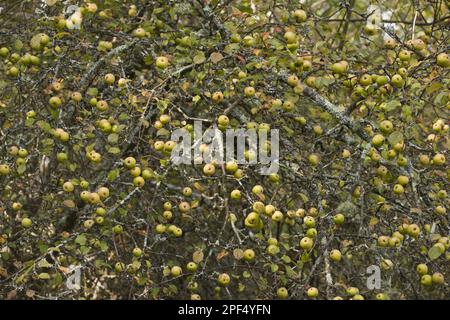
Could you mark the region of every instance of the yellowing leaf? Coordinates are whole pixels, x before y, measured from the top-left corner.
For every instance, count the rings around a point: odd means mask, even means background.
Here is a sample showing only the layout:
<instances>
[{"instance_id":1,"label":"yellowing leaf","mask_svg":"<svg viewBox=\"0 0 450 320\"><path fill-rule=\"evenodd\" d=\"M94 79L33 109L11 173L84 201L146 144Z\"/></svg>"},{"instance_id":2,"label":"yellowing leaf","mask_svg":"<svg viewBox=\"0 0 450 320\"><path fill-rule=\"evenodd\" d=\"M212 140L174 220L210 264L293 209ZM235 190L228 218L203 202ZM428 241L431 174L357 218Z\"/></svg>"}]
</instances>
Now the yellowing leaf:
<instances>
[{"instance_id":1,"label":"yellowing leaf","mask_svg":"<svg viewBox=\"0 0 450 320\"><path fill-rule=\"evenodd\" d=\"M211 62L215 64L222 60L223 59L223 55L219 52L213 52L210 56L210 58Z\"/></svg>"},{"instance_id":2,"label":"yellowing leaf","mask_svg":"<svg viewBox=\"0 0 450 320\"><path fill-rule=\"evenodd\" d=\"M434 246L430 248L428 252L428 255L431 260L435 260L440 257L442 253L440 249L436 246Z\"/></svg>"},{"instance_id":3,"label":"yellowing leaf","mask_svg":"<svg viewBox=\"0 0 450 320\"><path fill-rule=\"evenodd\" d=\"M198 250L193 253L193 260L195 263L199 263L203 260L204 256L203 251L199 250Z\"/></svg>"}]
</instances>

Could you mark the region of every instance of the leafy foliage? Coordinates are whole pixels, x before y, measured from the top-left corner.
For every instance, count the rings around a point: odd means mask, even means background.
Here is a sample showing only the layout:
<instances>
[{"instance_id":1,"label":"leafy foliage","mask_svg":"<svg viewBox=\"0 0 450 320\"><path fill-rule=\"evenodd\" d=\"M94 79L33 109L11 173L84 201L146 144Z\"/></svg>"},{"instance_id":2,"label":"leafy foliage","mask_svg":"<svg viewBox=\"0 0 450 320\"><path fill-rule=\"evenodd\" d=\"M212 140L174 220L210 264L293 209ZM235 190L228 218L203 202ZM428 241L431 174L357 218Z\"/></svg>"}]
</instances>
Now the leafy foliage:
<instances>
[{"instance_id":1,"label":"leafy foliage","mask_svg":"<svg viewBox=\"0 0 450 320\"><path fill-rule=\"evenodd\" d=\"M450 175L448 166L449 72L449 7L446 1L331 1L191 0L31 1L2 1L0 9L0 298L172 299L331 298L360 299L441 299L449 296L449 220L447 191ZM261 176L258 165L216 165L174 165L170 162L171 132L181 127L192 133L193 120L200 120L207 129L222 117L222 128L280 129L280 169L277 175ZM368 266L381 266L382 288L367 288ZM76 266L81 267L80 287L66 287Z\"/></svg>"}]
</instances>

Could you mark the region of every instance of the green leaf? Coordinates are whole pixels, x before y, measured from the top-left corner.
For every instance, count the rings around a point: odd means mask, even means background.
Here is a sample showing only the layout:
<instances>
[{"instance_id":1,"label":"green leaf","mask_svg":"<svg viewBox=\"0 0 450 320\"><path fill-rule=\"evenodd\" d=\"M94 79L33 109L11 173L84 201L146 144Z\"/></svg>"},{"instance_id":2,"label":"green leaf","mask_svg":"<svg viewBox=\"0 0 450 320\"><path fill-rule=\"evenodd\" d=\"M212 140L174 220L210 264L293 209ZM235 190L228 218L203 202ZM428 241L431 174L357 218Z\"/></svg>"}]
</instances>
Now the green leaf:
<instances>
[{"instance_id":1,"label":"green leaf","mask_svg":"<svg viewBox=\"0 0 450 320\"><path fill-rule=\"evenodd\" d=\"M115 169L111 170L108 174L108 180L109 182L113 182L119 175L120 174L120 170L118 169Z\"/></svg>"},{"instance_id":2,"label":"green leaf","mask_svg":"<svg viewBox=\"0 0 450 320\"><path fill-rule=\"evenodd\" d=\"M49 263L46 259L43 259L38 262L38 267L41 268L47 268L52 266L53 265Z\"/></svg>"},{"instance_id":3,"label":"green leaf","mask_svg":"<svg viewBox=\"0 0 450 320\"><path fill-rule=\"evenodd\" d=\"M206 58L204 53L202 52L198 53L198 54L194 56L193 61L196 64L200 64L204 62L205 62Z\"/></svg>"},{"instance_id":4,"label":"green leaf","mask_svg":"<svg viewBox=\"0 0 450 320\"><path fill-rule=\"evenodd\" d=\"M38 120L40 121L37 121L37 125L44 131L47 133L49 133L49 132L52 128L50 124L42 120Z\"/></svg>"},{"instance_id":5,"label":"green leaf","mask_svg":"<svg viewBox=\"0 0 450 320\"><path fill-rule=\"evenodd\" d=\"M277 264L271 264L270 268L271 266L271 272L273 273L277 272L279 268Z\"/></svg>"},{"instance_id":6,"label":"green leaf","mask_svg":"<svg viewBox=\"0 0 450 320\"><path fill-rule=\"evenodd\" d=\"M26 171L26 165L24 164L22 164L18 166L17 169L18 174L21 175Z\"/></svg>"},{"instance_id":7,"label":"green leaf","mask_svg":"<svg viewBox=\"0 0 450 320\"><path fill-rule=\"evenodd\" d=\"M113 133L107 136L109 137L107 139L109 143L114 144L118 142L118 139L119 137L117 133Z\"/></svg>"},{"instance_id":8,"label":"green leaf","mask_svg":"<svg viewBox=\"0 0 450 320\"><path fill-rule=\"evenodd\" d=\"M112 147L108 149L108 152L112 154L118 154L120 153L120 149L117 147Z\"/></svg>"},{"instance_id":9,"label":"green leaf","mask_svg":"<svg viewBox=\"0 0 450 320\"><path fill-rule=\"evenodd\" d=\"M427 87L425 91L429 95L438 90L443 86L443 84L436 82Z\"/></svg>"},{"instance_id":10,"label":"green leaf","mask_svg":"<svg viewBox=\"0 0 450 320\"><path fill-rule=\"evenodd\" d=\"M428 252L428 255L431 260L435 260L441 256L442 254L442 252L439 247L435 246L434 246L430 248Z\"/></svg>"},{"instance_id":11,"label":"green leaf","mask_svg":"<svg viewBox=\"0 0 450 320\"><path fill-rule=\"evenodd\" d=\"M402 113L403 117L407 118L407 119L411 117L412 113L412 110L410 106L406 105L405 104L402 108Z\"/></svg>"},{"instance_id":12,"label":"green leaf","mask_svg":"<svg viewBox=\"0 0 450 320\"><path fill-rule=\"evenodd\" d=\"M202 99L201 98L199 95L197 95L193 97L192 100L194 103L195 104Z\"/></svg>"},{"instance_id":13,"label":"green leaf","mask_svg":"<svg viewBox=\"0 0 450 320\"><path fill-rule=\"evenodd\" d=\"M286 255L284 255L280 258L286 263L290 263L292 261L290 257Z\"/></svg>"},{"instance_id":14,"label":"green leaf","mask_svg":"<svg viewBox=\"0 0 450 320\"><path fill-rule=\"evenodd\" d=\"M38 276L39 279L46 280L50 279L50 275L47 273L40 273Z\"/></svg>"},{"instance_id":15,"label":"green leaf","mask_svg":"<svg viewBox=\"0 0 450 320\"><path fill-rule=\"evenodd\" d=\"M289 278L294 278L298 277L298 274L289 266L285 266L286 273Z\"/></svg>"},{"instance_id":16,"label":"green leaf","mask_svg":"<svg viewBox=\"0 0 450 320\"><path fill-rule=\"evenodd\" d=\"M80 234L80 236L79 234L75 240L75 243L80 244L78 245L84 246L86 243L86 238L85 234Z\"/></svg>"},{"instance_id":17,"label":"green leaf","mask_svg":"<svg viewBox=\"0 0 450 320\"><path fill-rule=\"evenodd\" d=\"M393 146L396 144L404 141L404 137L402 133L399 131L395 131L391 133L388 138L388 142Z\"/></svg>"},{"instance_id":18,"label":"green leaf","mask_svg":"<svg viewBox=\"0 0 450 320\"><path fill-rule=\"evenodd\" d=\"M389 101L386 105L386 110L389 112L394 111L396 108L401 106L401 104L399 100L391 100L393 101Z\"/></svg>"},{"instance_id":19,"label":"green leaf","mask_svg":"<svg viewBox=\"0 0 450 320\"><path fill-rule=\"evenodd\" d=\"M144 63L147 65L152 65L154 61L153 57L150 55L148 55L144 57Z\"/></svg>"},{"instance_id":20,"label":"green leaf","mask_svg":"<svg viewBox=\"0 0 450 320\"><path fill-rule=\"evenodd\" d=\"M158 100L157 103L157 108L162 112L164 112L167 108L169 104L169 101L168 100L162 99L163 100Z\"/></svg>"}]
</instances>

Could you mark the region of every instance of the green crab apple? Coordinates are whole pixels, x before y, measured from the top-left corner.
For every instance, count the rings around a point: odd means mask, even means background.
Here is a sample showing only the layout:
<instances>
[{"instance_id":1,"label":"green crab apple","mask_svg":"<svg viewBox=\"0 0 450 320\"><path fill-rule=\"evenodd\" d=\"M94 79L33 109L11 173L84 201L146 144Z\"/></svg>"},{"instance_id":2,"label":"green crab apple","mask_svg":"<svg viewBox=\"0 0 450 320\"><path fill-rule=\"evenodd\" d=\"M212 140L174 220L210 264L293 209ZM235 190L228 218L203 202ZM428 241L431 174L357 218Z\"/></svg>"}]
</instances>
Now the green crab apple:
<instances>
[{"instance_id":1,"label":"green crab apple","mask_svg":"<svg viewBox=\"0 0 450 320\"><path fill-rule=\"evenodd\" d=\"M74 186L72 182L68 181L63 184L63 190L68 193L70 193L74 191Z\"/></svg>"},{"instance_id":2,"label":"green crab apple","mask_svg":"<svg viewBox=\"0 0 450 320\"><path fill-rule=\"evenodd\" d=\"M244 249L243 255L243 259L248 262L249 262L253 261L256 255L253 249L246 249L245 251Z\"/></svg>"},{"instance_id":3,"label":"green crab apple","mask_svg":"<svg viewBox=\"0 0 450 320\"><path fill-rule=\"evenodd\" d=\"M211 98L215 103L219 103L223 101L224 100L224 96L222 92L221 91L218 91L214 92Z\"/></svg>"},{"instance_id":4,"label":"green crab apple","mask_svg":"<svg viewBox=\"0 0 450 320\"><path fill-rule=\"evenodd\" d=\"M123 226L121 225L115 225L112 229L113 233L117 234L121 234L123 231Z\"/></svg>"},{"instance_id":5,"label":"green crab apple","mask_svg":"<svg viewBox=\"0 0 450 320\"><path fill-rule=\"evenodd\" d=\"M305 218L304 216L303 222L307 228L312 228L316 226L315 218L311 216L306 216Z\"/></svg>"},{"instance_id":6,"label":"green crab apple","mask_svg":"<svg viewBox=\"0 0 450 320\"><path fill-rule=\"evenodd\" d=\"M183 234L183 232L181 228L177 227L175 228L174 228L173 232L172 232L174 236L178 238L182 236Z\"/></svg>"},{"instance_id":7,"label":"green crab apple","mask_svg":"<svg viewBox=\"0 0 450 320\"><path fill-rule=\"evenodd\" d=\"M330 68L333 73L338 74L343 74L347 72L349 67L347 62L345 61L342 61L332 64Z\"/></svg>"},{"instance_id":8,"label":"green crab apple","mask_svg":"<svg viewBox=\"0 0 450 320\"><path fill-rule=\"evenodd\" d=\"M282 212L280 211L275 211L272 215L271 217L272 221L276 222L280 222L282 221L284 217Z\"/></svg>"},{"instance_id":9,"label":"green crab apple","mask_svg":"<svg viewBox=\"0 0 450 320\"><path fill-rule=\"evenodd\" d=\"M381 268L386 271L391 270L393 268L394 264L392 261L393 260L387 259L383 259L380 264Z\"/></svg>"},{"instance_id":10,"label":"green crab apple","mask_svg":"<svg viewBox=\"0 0 450 320\"><path fill-rule=\"evenodd\" d=\"M163 56L160 56L156 58L156 67L160 69L164 69L168 67L169 66L169 62L168 58Z\"/></svg>"},{"instance_id":11,"label":"green crab apple","mask_svg":"<svg viewBox=\"0 0 450 320\"><path fill-rule=\"evenodd\" d=\"M225 168L228 173L232 173L236 172L236 171L238 168L238 164L234 161L228 161L225 166Z\"/></svg>"},{"instance_id":12,"label":"green crab apple","mask_svg":"<svg viewBox=\"0 0 450 320\"><path fill-rule=\"evenodd\" d=\"M343 214L339 213L333 216L333 222L337 225L341 225L343 224L345 220L345 216Z\"/></svg>"},{"instance_id":13,"label":"green crab apple","mask_svg":"<svg viewBox=\"0 0 450 320\"><path fill-rule=\"evenodd\" d=\"M440 285L444 284L445 278L444 280L444 276L443 274L439 272L435 272L434 274L433 272L432 278L432 282L435 284Z\"/></svg>"},{"instance_id":14,"label":"green crab apple","mask_svg":"<svg viewBox=\"0 0 450 320\"><path fill-rule=\"evenodd\" d=\"M189 197L191 196L193 192L192 189L193 188L188 187L184 187L186 188L183 188L182 192L184 196Z\"/></svg>"},{"instance_id":15,"label":"green crab apple","mask_svg":"<svg viewBox=\"0 0 450 320\"><path fill-rule=\"evenodd\" d=\"M292 14L292 15L296 21L296 22L301 23L306 21L307 19L307 15L306 11L305 11L301 9L296 9Z\"/></svg>"},{"instance_id":16,"label":"green crab apple","mask_svg":"<svg viewBox=\"0 0 450 320\"><path fill-rule=\"evenodd\" d=\"M123 163L126 168L131 169L135 167L136 165L136 159L133 157L126 157L128 158L124 159Z\"/></svg>"},{"instance_id":17,"label":"green crab apple","mask_svg":"<svg viewBox=\"0 0 450 320\"><path fill-rule=\"evenodd\" d=\"M179 277L182 273L182 268L178 266L173 266L170 271L170 272L173 278L174 277Z\"/></svg>"},{"instance_id":18,"label":"green crab apple","mask_svg":"<svg viewBox=\"0 0 450 320\"><path fill-rule=\"evenodd\" d=\"M7 164L3 164L1 165L0 166L0 175L8 175L10 172L10 168Z\"/></svg>"},{"instance_id":19,"label":"green crab apple","mask_svg":"<svg viewBox=\"0 0 450 320\"><path fill-rule=\"evenodd\" d=\"M185 213L189 212L189 211L191 208L189 203L185 201L179 203L178 208L181 213Z\"/></svg>"},{"instance_id":20,"label":"green crab apple","mask_svg":"<svg viewBox=\"0 0 450 320\"><path fill-rule=\"evenodd\" d=\"M91 219L88 219L84 221L83 226L87 229L89 229L93 227L95 223L95 221Z\"/></svg>"},{"instance_id":21,"label":"green crab apple","mask_svg":"<svg viewBox=\"0 0 450 320\"><path fill-rule=\"evenodd\" d=\"M166 226L162 224L158 224L157 226L156 224L155 230L157 234L161 234L165 233L167 228L166 227Z\"/></svg>"},{"instance_id":22,"label":"green crab apple","mask_svg":"<svg viewBox=\"0 0 450 320\"><path fill-rule=\"evenodd\" d=\"M409 177L407 176L402 175L398 177L397 180L398 183L403 186L407 185L409 182Z\"/></svg>"},{"instance_id":23,"label":"green crab apple","mask_svg":"<svg viewBox=\"0 0 450 320\"><path fill-rule=\"evenodd\" d=\"M7 57L9 53L9 49L5 47L1 47L3 48L0 48L0 57Z\"/></svg>"},{"instance_id":24,"label":"green crab apple","mask_svg":"<svg viewBox=\"0 0 450 320\"><path fill-rule=\"evenodd\" d=\"M14 66L10 68L7 72L8 75L12 77L18 77L18 76L20 72L20 70L16 67Z\"/></svg>"},{"instance_id":25,"label":"green crab apple","mask_svg":"<svg viewBox=\"0 0 450 320\"><path fill-rule=\"evenodd\" d=\"M391 84L398 88L399 88L403 87L404 83L405 83L403 77L399 74L395 74L391 79Z\"/></svg>"},{"instance_id":26,"label":"green crab apple","mask_svg":"<svg viewBox=\"0 0 450 320\"><path fill-rule=\"evenodd\" d=\"M401 50L399 54L399 59L402 61L409 61L411 58L411 52L407 50Z\"/></svg>"},{"instance_id":27,"label":"green crab apple","mask_svg":"<svg viewBox=\"0 0 450 320\"><path fill-rule=\"evenodd\" d=\"M101 216L105 216L107 212L105 211L107 210L102 207L98 207L95 212L96 215Z\"/></svg>"},{"instance_id":28,"label":"green crab apple","mask_svg":"<svg viewBox=\"0 0 450 320\"><path fill-rule=\"evenodd\" d=\"M56 96L49 98L49 105L54 108L56 109L57 108L60 106L61 106L62 102L60 98Z\"/></svg>"},{"instance_id":29,"label":"green crab apple","mask_svg":"<svg viewBox=\"0 0 450 320\"><path fill-rule=\"evenodd\" d=\"M280 250L279 246L274 244L270 244L267 248L267 252L268 254L273 256L277 255L280 251Z\"/></svg>"},{"instance_id":30,"label":"green crab apple","mask_svg":"<svg viewBox=\"0 0 450 320\"><path fill-rule=\"evenodd\" d=\"M171 221L173 217L173 213L170 211L164 211L163 214L163 218L167 221Z\"/></svg>"},{"instance_id":31,"label":"green crab apple","mask_svg":"<svg viewBox=\"0 0 450 320\"><path fill-rule=\"evenodd\" d=\"M240 190L234 189L236 190L231 191L230 195L231 199L235 200L239 200L241 198L241 194Z\"/></svg>"},{"instance_id":32,"label":"green crab apple","mask_svg":"<svg viewBox=\"0 0 450 320\"><path fill-rule=\"evenodd\" d=\"M294 110L295 109L295 105L294 102L290 100L287 100L283 102L282 106L283 110L284 110L288 112L290 112Z\"/></svg>"},{"instance_id":33,"label":"green crab apple","mask_svg":"<svg viewBox=\"0 0 450 320\"><path fill-rule=\"evenodd\" d=\"M376 147L377 147L381 146L384 142L385 139L383 135L379 134L375 135L372 139L372 145Z\"/></svg>"},{"instance_id":34,"label":"green crab apple","mask_svg":"<svg viewBox=\"0 0 450 320\"><path fill-rule=\"evenodd\" d=\"M305 237L300 240L300 247L305 250L310 250L313 246L313 241L312 239L308 237Z\"/></svg>"},{"instance_id":35,"label":"green crab apple","mask_svg":"<svg viewBox=\"0 0 450 320\"><path fill-rule=\"evenodd\" d=\"M145 185L145 181L143 177L139 176L138 176L133 179L133 185L137 187L141 187L140 188L144 186Z\"/></svg>"},{"instance_id":36,"label":"green crab apple","mask_svg":"<svg viewBox=\"0 0 450 320\"><path fill-rule=\"evenodd\" d=\"M114 84L115 80L116 80L115 76L111 73L109 73L104 76L104 80L106 84L110 85Z\"/></svg>"},{"instance_id":37,"label":"green crab apple","mask_svg":"<svg viewBox=\"0 0 450 320\"><path fill-rule=\"evenodd\" d=\"M389 78L387 76L381 75L376 78L376 84L380 87L382 87L389 83Z\"/></svg>"},{"instance_id":38,"label":"green crab apple","mask_svg":"<svg viewBox=\"0 0 450 320\"><path fill-rule=\"evenodd\" d=\"M308 159L309 163L313 166L317 166L319 162L319 158L318 155L314 154L310 154L308 157Z\"/></svg>"},{"instance_id":39,"label":"green crab apple","mask_svg":"<svg viewBox=\"0 0 450 320\"><path fill-rule=\"evenodd\" d=\"M431 286L433 282L432 280L432 276L431 276L427 274L426 274L422 276L420 281L422 285L427 286Z\"/></svg>"},{"instance_id":40,"label":"green crab apple","mask_svg":"<svg viewBox=\"0 0 450 320\"><path fill-rule=\"evenodd\" d=\"M133 256L138 258L141 257L142 253L142 250L140 248L136 247L137 248L134 248L132 252Z\"/></svg>"},{"instance_id":41,"label":"green crab apple","mask_svg":"<svg viewBox=\"0 0 450 320\"><path fill-rule=\"evenodd\" d=\"M310 298L315 298L317 297L319 293L318 289L314 287L310 287L307 291L307 296Z\"/></svg>"},{"instance_id":42,"label":"green crab apple","mask_svg":"<svg viewBox=\"0 0 450 320\"><path fill-rule=\"evenodd\" d=\"M206 164L203 168L203 172L206 176L210 176L214 175L215 171L215 166L212 164Z\"/></svg>"},{"instance_id":43,"label":"green crab apple","mask_svg":"<svg viewBox=\"0 0 450 320\"><path fill-rule=\"evenodd\" d=\"M438 207L434 208L434 212L439 215L444 216L447 211L444 206L436 206Z\"/></svg>"},{"instance_id":44,"label":"green crab apple","mask_svg":"<svg viewBox=\"0 0 450 320\"><path fill-rule=\"evenodd\" d=\"M219 115L217 122L219 126L227 127L228 126L230 121L228 117L225 115L221 115L220 117Z\"/></svg>"},{"instance_id":45,"label":"green crab apple","mask_svg":"<svg viewBox=\"0 0 450 320\"><path fill-rule=\"evenodd\" d=\"M387 300L389 299L387 295L384 293L378 293L375 297L376 300Z\"/></svg>"},{"instance_id":46,"label":"green crab apple","mask_svg":"<svg viewBox=\"0 0 450 320\"><path fill-rule=\"evenodd\" d=\"M256 92L254 87L250 86L244 89L244 93L246 97L252 97L254 96Z\"/></svg>"},{"instance_id":47,"label":"green crab apple","mask_svg":"<svg viewBox=\"0 0 450 320\"><path fill-rule=\"evenodd\" d=\"M196 263L191 261L191 262L188 263L186 267L186 269L190 272L194 272L196 271L198 267Z\"/></svg>"},{"instance_id":48,"label":"green crab apple","mask_svg":"<svg viewBox=\"0 0 450 320\"><path fill-rule=\"evenodd\" d=\"M400 184L396 184L395 186L394 184L393 190L394 194L395 194L399 195L404 193L404 187Z\"/></svg>"},{"instance_id":49,"label":"green crab apple","mask_svg":"<svg viewBox=\"0 0 450 320\"><path fill-rule=\"evenodd\" d=\"M390 237L389 240L389 247L396 247L400 246L401 242L401 240L397 237Z\"/></svg>"},{"instance_id":50,"label":"green crab apple","mask_svg":"<svg viewBox=\"0 0 450 320\"><path fill-rule=\"evenodd\" d=\"M333 261L337 262L341 261L342 257L342 255L340 251L336 249L333 249L330 253L330 257Z\"/></svg>"},{"instance_id":51,"label":"green crab apple","mask_svg":"<svg viewBox=\"0 0 450 320\"><path fill-rule=\"evenodd\" d=\"M219 285L224 286L230 285L229 284L231 280L230 276L226 273L223 273L218 276L218 280L217 280L219 284Z\"/></svg>"},{"instance_id":52,"label":"green crab apple","mask_svg":"<svg viewBox=\"0 0 450 320\"><path fill-rule=\"evenodd\" d=\"M117 262L114 267L114 269L116 273L120 273L124 271L126 267L124 263L121 262Z\"/></svg>"},{"instance_id":53,"label":"green crab apple","mask_svg":"<svg viewBox=\"0 0 450 320\"><path fill-rule=\"evenodd\" d=\"M28 218L23 218L21 221L21 223L22 227L26 228L30 228L32 225L32 220Z\"/></svg>"},{"instance_id":54,"label":"green crab apple","mask_svg":"<svg viewBox=\"0 0 450 320\"><path fill-rule=\"evenodd\" d=\"M446 68L450 67L450 59L449 55L443 52L443 53L438 54L436 58L436 63L441 67Z\"/></svg>"},{"instance_id":55,"label":"green crab apple","mask_svg":"<svg viewBox=\"0 0 450 320\"><path fill-rule=\"evenodd\" d=\"M416 224L410 224L407 229L407 233L412 237L417 238L420 234L421 231L418 225Z\"/></svg>"},{"instance_id":56,"label":"green crab apple","mask_svg":"<svg viewBox=\"0 0 450 320\"><path fill-rule=\"evenodd\" d=\"M298 85L299 80L297 76L296 75L292 75L288 77L287 82L289 86L294 87Z\"/></svg>"},{"instance_id":57,"label":"green crab apple","mask_svg":"<svg viewBox=\"0 0 450 320\"><path fill-rule=\"evenodd\" d=\"M439 153L435 154L437 155L434 155L432 160L434 165L436 165L440 166L445 164L446 160L445 156L443 154Z\"/></svg>"},{"instance_id":58,"label":"green crab apple","mask_svg":"<svg viewBox=\"0 0 450 320\"><path fill-rule=\"evenodd\" d=\"M382 236L378 237L378 238L377 242L380 247L387 247L389 243L389 237L387 236Z\"/></svg>"},{"instance_id":59,"label":"green crab apple","mask_svg":"<svg viewBox=\"0 0 450 320\"><path fill-rule=\"evenodd\" d=\"M146 31L142 28L138 28L133 31L133 35L138 38L144 38L146 35Z\"/></svg>"},{"instance_id":60,"label":"green crab apple","mask_svg":"<svg viewBox=\"0 0 450 320\"><path fill-rule=\"evenodd\" d=\"M363 86L367 86L371 84L372 84L372 77L368 74L364 74L364 76L363 74L359 80L359 83Z\"/></svg>"},{"instance_id":61,"label":"green crab apple","mask_svg":"<svg viewBox=\"0 0 450 320\"><path fill-rule=\"evenodd\" d=\"M380 124L379 126L381 131L385 134L388 134L392 132L394 127L392 122L388 120L383 120Z\"/></svg>"},{"instance_id":62,"label":"green crab apple","mask_svg":"<svg viewBox=\"0 0 450 320\"><path fill-rule=\"evenodd\" d=\"M287 299L289 296L288 290L284 287L281 287L277 289L277 297L280 299Z\"/></svg>"},{"instance_id":63,"label":"green crab apple","mask_svg":"<svg viewBox=\"0 0 450 320\"><path fill-rule=\"evenodd\" d=\"M359 289L356 287L348 287L346 290L347 295L351 296L355 296L355 295L359 294Z\"/></svg>"},{"instance_id":64,"label":"green crab apple","mask_svg":"<svg viewBox=\"0 0 450 320\"><path fill-rule=\"evenodd\" d=\"M285 41L289 44L293 44L297 42L297 36L294 32L290 31L287 31L284 35L284 37Z\"/></svg>"},{"instance_id":65,"label":"green crab apple","mask_svg":"<svg viewBox=\"0 0 450 320\"><path fill-rule=\"evenodd\" d=\"M131 169L130 168L130 173L133 177L137 177L141 175L141 168L136 166L137 167L135 167Z\"/></svg>"},{"instance_id":66,"label":"green crab apple","mask_svg":"<svg viewBox=\"0 0 450 320\"><path fill-rule=\"evenodd\" d=\"M416 268L416 272L420 275L422 276L428 273L428 268L426 264L422 263L420 264L418 264Z\"/></svg>"},{"instance_id":67,"label":"green crab apple","mask_svg":"<svg viewBox=\"0 0 450 320\"><path fill-rule=\"evenodd\" d=\"M108 102L104 100L101 100L97 102L96 105L97 110L102 111L100 112L104 112L108 110L109 108Z\"/></svg>"},{"instance_id":68,"label":"green crab apple","mask_svg":"<svg viewBox=\"0 0 450 320\"><path fill-rule=\"evenodd\" d=\"M377 28L374 24L370 23L367 23L364 27L364 33L367 35L371 36L376 34L377 32Z\"/></svg>"}]
</instances>

